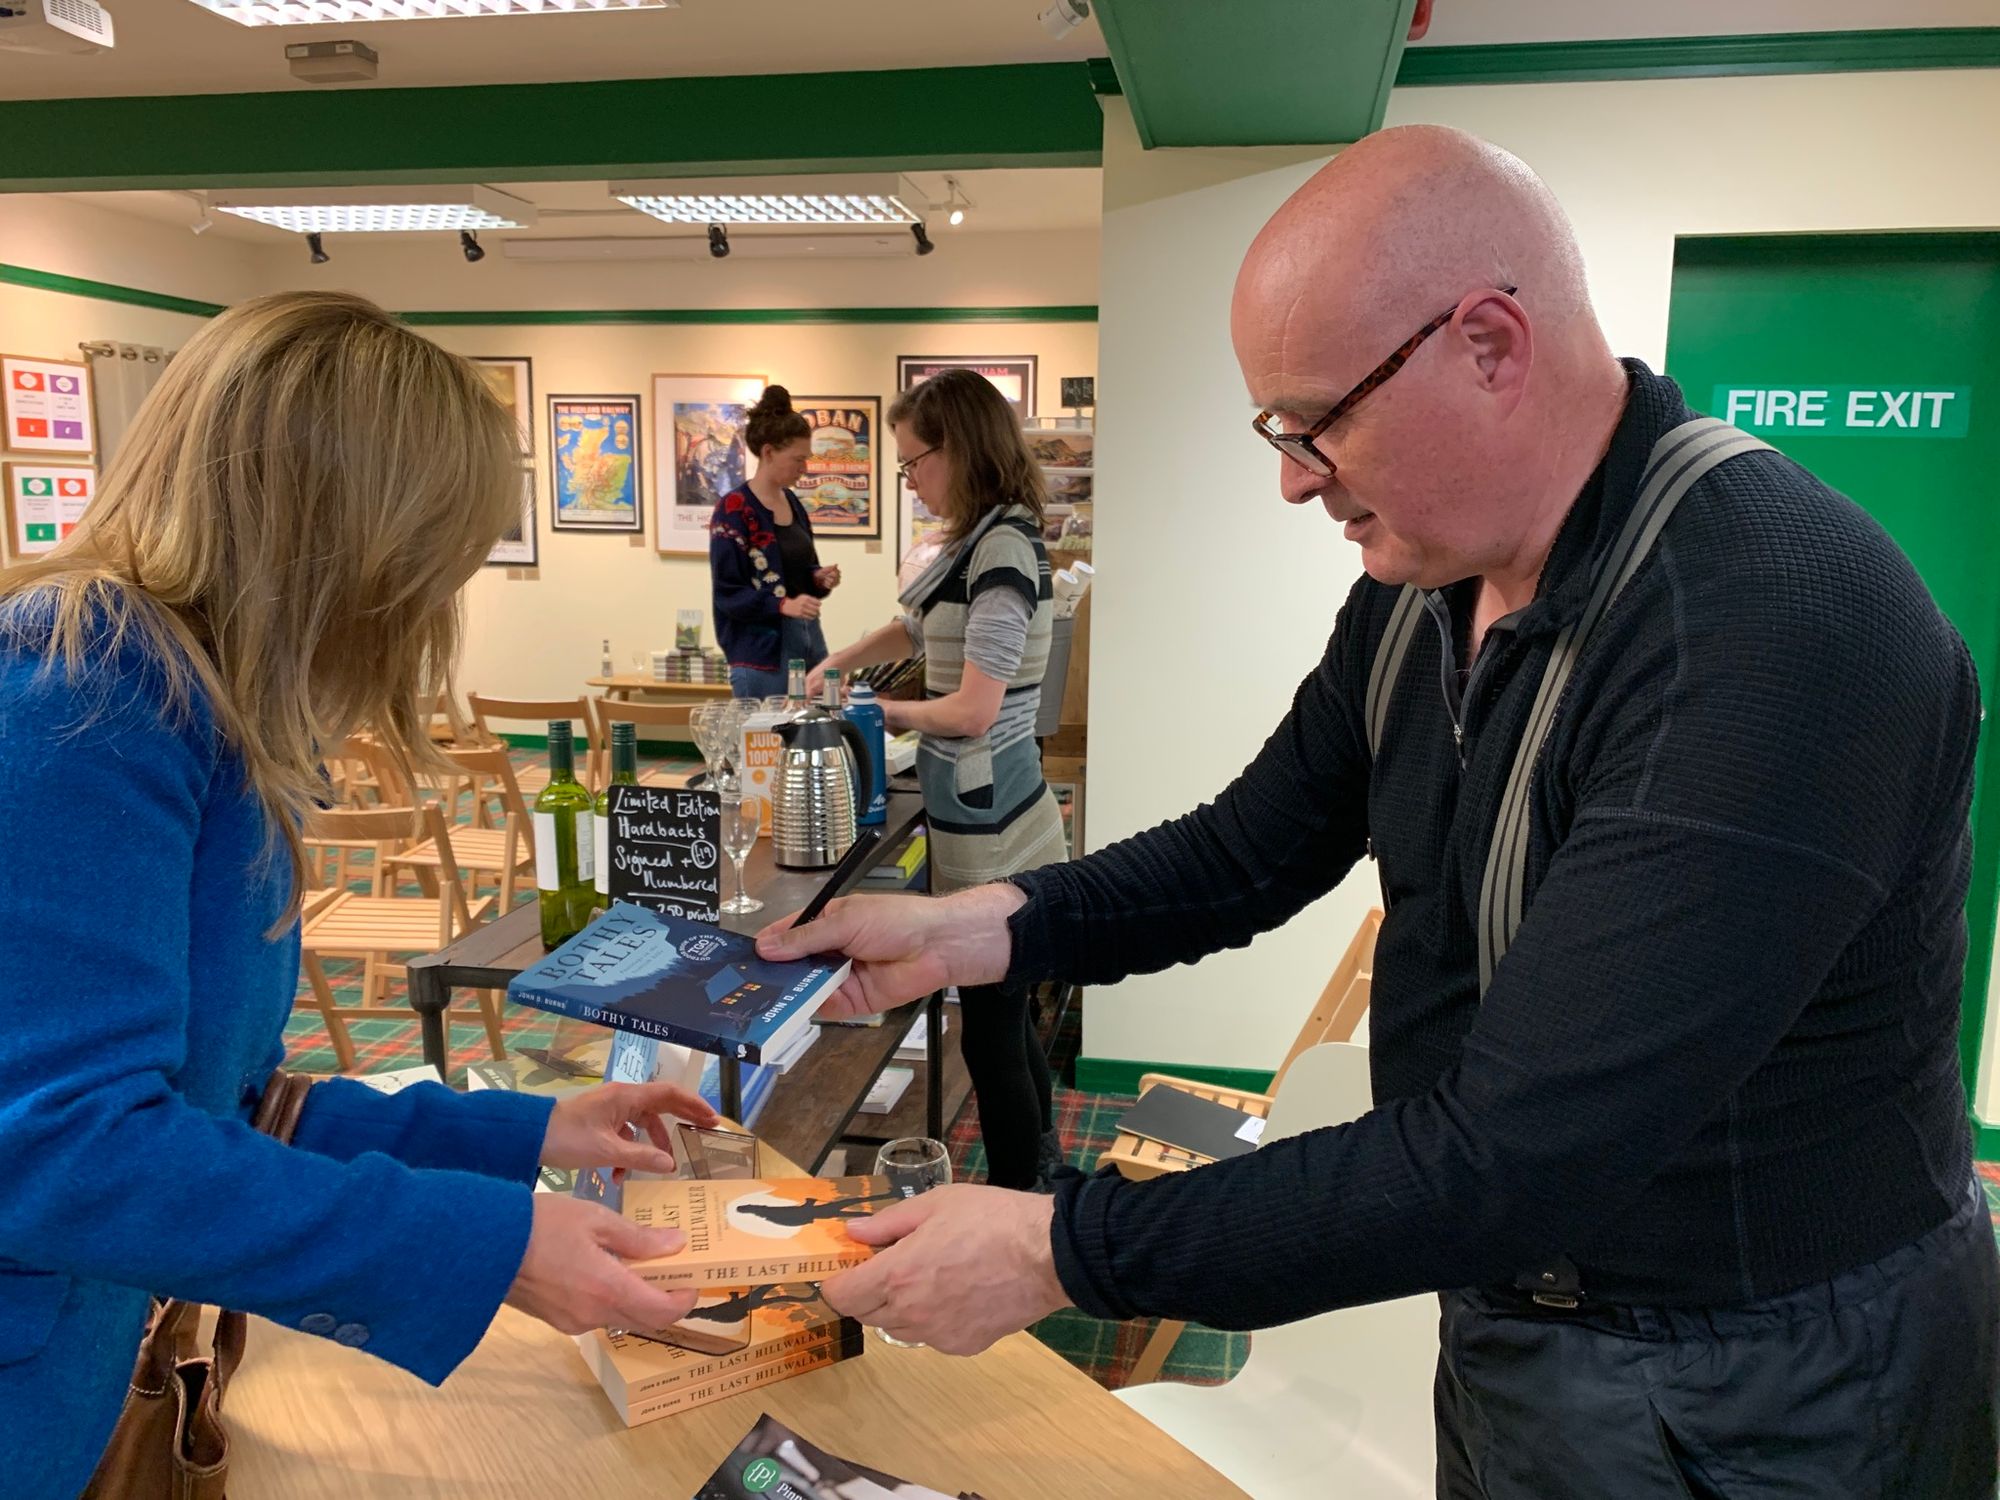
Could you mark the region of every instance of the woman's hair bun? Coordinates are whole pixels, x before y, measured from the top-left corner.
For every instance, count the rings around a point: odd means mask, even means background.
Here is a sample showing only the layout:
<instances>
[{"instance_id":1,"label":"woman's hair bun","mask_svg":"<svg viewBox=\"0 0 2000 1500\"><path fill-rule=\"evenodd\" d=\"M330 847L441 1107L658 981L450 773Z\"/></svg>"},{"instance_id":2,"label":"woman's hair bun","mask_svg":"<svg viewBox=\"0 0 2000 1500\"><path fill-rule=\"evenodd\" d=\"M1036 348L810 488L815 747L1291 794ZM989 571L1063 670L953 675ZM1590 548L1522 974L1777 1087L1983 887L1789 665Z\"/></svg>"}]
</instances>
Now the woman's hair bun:
<instances>
[{"instance_id":1,"label":"woman's hair bun","mask_svg":"<svg viewBox=\"0 0 2000 1500\"><path fill-rule=\"evenodd\" d=\"M781 385L772 384L766 387L757 404L756 410L774 415L788 413L793 410L790 392Z\"/></svg>"}]
</instances>

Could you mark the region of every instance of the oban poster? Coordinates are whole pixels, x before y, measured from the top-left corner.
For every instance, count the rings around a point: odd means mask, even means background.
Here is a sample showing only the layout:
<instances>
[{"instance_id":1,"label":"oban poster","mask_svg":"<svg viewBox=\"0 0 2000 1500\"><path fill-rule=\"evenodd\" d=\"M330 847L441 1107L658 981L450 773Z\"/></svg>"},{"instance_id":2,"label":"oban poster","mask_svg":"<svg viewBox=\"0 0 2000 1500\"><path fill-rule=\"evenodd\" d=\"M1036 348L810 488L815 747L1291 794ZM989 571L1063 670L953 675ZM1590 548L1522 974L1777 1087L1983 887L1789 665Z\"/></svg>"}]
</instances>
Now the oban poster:
<instances>
[{"instance_id":1,"label":"oban poster","mask_svg":"<svg viewBox=\"0 0 2000 1500\"><path fill-rule=\"evenodd\" d=\"M810 455L797 492L809 512L814 531L822 536L875 539L881 535L880 480L881 406L877 397L794 397L794 407L810 427Z\"/></svg>"},{"instance_id":2,"label":"oban poster","mask_svg":"<svg viewBox=\"0 0 2000 1500\"><path fill-rule=\"evenodd\" d=\"M656 420L656 549L663 555L708 556L709 525L718 501L747 481L754 466L745 435L748 415L768 383L765 375L657 374L652 381Z\"/></svg>"}]
</instances>

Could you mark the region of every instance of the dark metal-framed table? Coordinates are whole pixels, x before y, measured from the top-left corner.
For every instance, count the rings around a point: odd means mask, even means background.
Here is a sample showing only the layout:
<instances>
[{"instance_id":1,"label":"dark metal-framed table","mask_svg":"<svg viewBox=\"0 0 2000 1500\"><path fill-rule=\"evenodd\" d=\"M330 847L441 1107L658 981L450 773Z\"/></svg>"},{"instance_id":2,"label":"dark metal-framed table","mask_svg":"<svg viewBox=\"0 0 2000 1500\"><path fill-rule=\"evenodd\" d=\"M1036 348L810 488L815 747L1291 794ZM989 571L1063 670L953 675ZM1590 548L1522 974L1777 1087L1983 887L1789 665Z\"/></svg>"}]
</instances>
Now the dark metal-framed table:
<instances>
[{"instance_id":1,"label":"dark metal-framed table","mask_svg":"<svg viewBox=\"0 0 2000 1500\"><path fill-rule=\"evenodd\" d=\"M888 1013L879 1027L826 1025L810 1050L775 1082L759 1119L758 1133L784 1156L815 1170L836 1144L920 1013L927 1013L925 1134L942 1139L944 1095L941 992ZM421 1022L424 1057L450 1076L445 1014L453 988L504 989L516 974L540 961L548 951L541 942L538 907L530 902L478 928L440 951L410 960L407 969L410 1001ZM724 928L748 935L810 902L832 872L779 869L765 838L747 860L746 887L766 903L759 913L722 919ZM880 851L886 856L923 820L922 796L898 778L893 783ZM721 1058L722 1114L741 1119L739 1063ZM858 871L839 894L851 892L862 877Z\"/></svg>"}]
</instances>

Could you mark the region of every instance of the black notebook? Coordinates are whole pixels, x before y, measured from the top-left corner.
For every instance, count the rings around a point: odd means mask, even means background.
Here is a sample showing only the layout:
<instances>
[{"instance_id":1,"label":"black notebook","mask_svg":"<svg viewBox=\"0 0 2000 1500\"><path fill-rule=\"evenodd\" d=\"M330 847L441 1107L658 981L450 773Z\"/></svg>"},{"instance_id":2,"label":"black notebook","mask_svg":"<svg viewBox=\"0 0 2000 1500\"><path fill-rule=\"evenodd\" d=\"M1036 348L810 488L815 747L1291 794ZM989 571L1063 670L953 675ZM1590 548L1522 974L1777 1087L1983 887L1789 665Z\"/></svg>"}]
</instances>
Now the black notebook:
<instances>
[{"instance_id":1,"label":"black notebook","mask_svg":"<svg viewBox=\"0 0 2000 1500\"><path fill-rule=\"evenodd\" d=\"M1119 1130L1218 1161L1254 1151L1265 1125L1264 1119L1168 1085L1154 1085L1118 1123Z\"/></svg>"}]
</instances>

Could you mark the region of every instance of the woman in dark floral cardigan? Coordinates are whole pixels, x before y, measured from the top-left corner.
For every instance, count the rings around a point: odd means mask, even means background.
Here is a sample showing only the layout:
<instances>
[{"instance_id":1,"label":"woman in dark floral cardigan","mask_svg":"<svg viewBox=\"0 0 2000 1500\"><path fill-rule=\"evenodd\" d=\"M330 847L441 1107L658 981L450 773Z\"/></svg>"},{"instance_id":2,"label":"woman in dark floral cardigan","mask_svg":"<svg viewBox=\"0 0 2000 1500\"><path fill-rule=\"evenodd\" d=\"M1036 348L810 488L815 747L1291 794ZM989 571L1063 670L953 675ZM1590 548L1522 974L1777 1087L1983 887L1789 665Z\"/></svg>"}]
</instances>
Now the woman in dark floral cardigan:
<instances>
[{"instance_id":1,"label":"woman in dark floral cardigan","mask_svg":"<svg viewBox=\"0 0 2000 1500\"><path fill-rule=\"evenodd\" d=\"M786 663L802 659L810 670L828 654L819 619L820 603L841 580L838 566L820 566L806 510L789 487L801 478L810 450L810 429L782 386L770 386L750 414L745 437L759 464L752 479L720 500L710 522L712 598L718 641L730 664L733 693L740 698L782 695L786 690Z\"/></svg>"}]
</instances>

